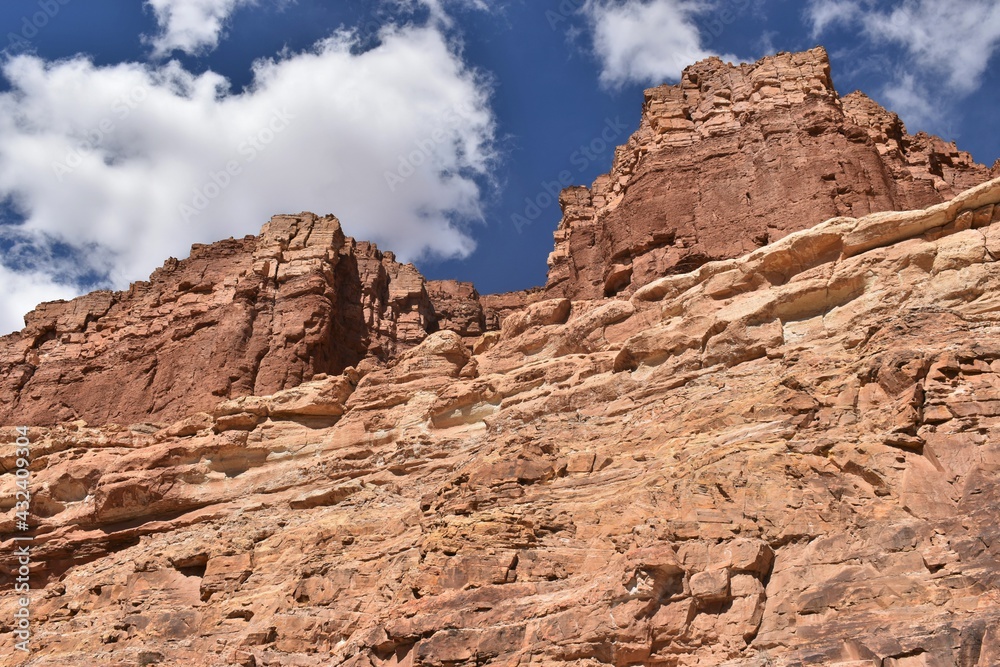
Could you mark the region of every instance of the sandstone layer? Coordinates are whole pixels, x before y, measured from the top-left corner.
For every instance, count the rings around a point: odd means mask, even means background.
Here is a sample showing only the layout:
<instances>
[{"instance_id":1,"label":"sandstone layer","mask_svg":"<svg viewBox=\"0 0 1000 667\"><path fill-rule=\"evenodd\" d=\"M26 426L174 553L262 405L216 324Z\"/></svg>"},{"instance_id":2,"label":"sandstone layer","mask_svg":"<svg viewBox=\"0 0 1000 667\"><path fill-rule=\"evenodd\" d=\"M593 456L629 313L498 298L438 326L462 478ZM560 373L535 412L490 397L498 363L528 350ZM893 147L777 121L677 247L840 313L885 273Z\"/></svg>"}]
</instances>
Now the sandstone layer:
<instances>
[{"instance_id":1,"label":"sandstone layer","mask_svg":"<svg viewBox=\"0 0 1000 667\"><path fill-rule=\"evenodd\" d=\"M97 424L168 420L213 407L220 399L271 393L296 386L318 374L338 373L365 360L384 361L413 346L442 326L474 338L484 332L485 322L477 292L469 284L441 280L428 284L413 266L397 263L393 254L345 236L336 218L306 214L273 217L259 236L195 246L186 260L170 259L145 282L134 283L127 292L96 292L68 302L44 303L26 317L26 329L0 339L0 394L10 398L0 405L0 423L52 424L80 419Z\"/></svg>"},{"instance_id":2,"label":"sandstone layer","mask_svg":"<svg viewBox=\"0 0 1000 667\"><path fill-rule=\"evenodd\" d=\"M555 248L549 259L547 294L581 299L626 294L664 274L689 272L708 261L733 258L834 216L861 216L878 211L918 209L941 202L991 177L990 170L944 140L921 133L911 137L898 117L859 92L840 98L833 85L826 50L817 48L807 52L767 57L754 64L729 65L714 57L686 68L679 83L646 90L640 127L624 146L617 148L611 172L596 179L591 187L568 188L560 196L563 217L555 236Z\"/></svg>"},{"instance_id":3,"label":"sandstone layer","mask_svg":"<svg viewBox=\"0 0 1000 667\"><path fill-rule=\"evenodd\" d=\"M382 367L348 368L275 393L226 400L170 423L93 428L81 422L32 429L34 570L32 667L105 665L439 667L494 665L992 667L1000 658L1000 291L1000 179L925 210L835 218L742 256L650 282L627 299L543 300L514 312L470 346L454 331L436 331ZM16 665L11 628L15 596L0 597L0 655ZM2 474L5 536L13 533L13 476ZM12 470L13 428L3 428L2 470ZM13 570L5 559L0 587L11 587Z\"/></svg>"}]
</instances>

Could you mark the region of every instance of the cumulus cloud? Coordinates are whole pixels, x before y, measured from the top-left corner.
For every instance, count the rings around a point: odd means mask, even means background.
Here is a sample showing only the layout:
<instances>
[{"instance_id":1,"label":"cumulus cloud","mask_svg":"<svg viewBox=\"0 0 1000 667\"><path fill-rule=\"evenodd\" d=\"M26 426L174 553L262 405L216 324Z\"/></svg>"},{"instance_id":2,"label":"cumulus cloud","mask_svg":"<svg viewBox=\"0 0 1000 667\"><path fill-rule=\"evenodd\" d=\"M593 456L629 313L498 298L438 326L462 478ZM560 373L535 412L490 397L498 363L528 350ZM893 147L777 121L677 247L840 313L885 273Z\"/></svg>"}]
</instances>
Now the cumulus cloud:
<instances>
[{"instance_id":1,"label":"cumulus cloud","mask_svg":"<svg viewBox=\"0 0 1000 667\"><path fill-rule=\"evenodd\" d=\"M966 0L952 3L935 0L898 0L883 8L885 3L861 2L845 0L811 0L805 13L815 37L837 26L859 29L869 46L876 49L897 48L902 52L896 81L889 83L883 91L887 99L901 107L897 111L910 121L936 123L948 115L949 101L969 95L981 86L983 76L1000 43L1000 5L993 0Z\"/></svg>"},{"instance_id":2,"label":"cumulus cloud","mask_svg":"<svg viewBox=\"0 0 1000 667\"><path fill-rule=\"evenodd\" d=\"M913 75L908 73L901 73L896 80L885 85L882 91L890 108L916 128L926 128L939 127L946 119L944 110L931 103L933 96L924 84Z\"/></svg>"},{"instance_id":3,"label":"cumulus cloud","mask_svg":"<svg viewBox=\"0 0 1000 667\"><path fill-rule=\"evenodd\" d=\"M992 56L1000 43L1000 5L993 0L967 0L955 3L940 2L936 0L907 0L889 12L870 11L864 14L865 31L869 38L890 40L903 46L917 64L945 75L948 83L956 92L969 93L978 88Z\"/></svg>"},{"instance_id":4,"label":"cumulus cloud","mask_svg":"<svg viewBox=\"0 0 1000 667\"><path fill-rule=\"evenodd\" d=\"M257 0L146 0L146 4L152 9L160 30L151 40L154 56L161 57L177 50L192 54L214 49L218 44L226 20L238 7L256 4Z\"/></svg>"},{"instance_id":5,"label":"cumulus cloud","mask_svg":"<svg viewBox=\"0 0 1000 667\"><path fill-rule=\"evenodd\" d=\"M409 261L424 256L463 257L475 248L465 225L482 217L480 185L493 166L494 121L489 105L489 84L466 66L441 31L433 27L386 28L377 47L358 53L351 33L339 33L305 52L254 63L252 84L241 92L230 91L227 80L215 72L192 74L175 61L161 66L133 63L99 67L84 56L52 63L27 55L8 60L2 70L11 90L0 95L0 201L11 201L24 219L18 226L0 225L0 242L9 249L3 257L6 290L0 297L0 332L18 329L27 304L83 291L97 277L117 289L146 276L168 256L186 257L191 243L255 233L272 214L307 210L338 215L350 235L375 241Z\"/></svg>"},{"instance_id":6,"label":"cumulus cloud","mask_svg":"<svg viewBox=\"0 0 1000 667\"><path fill-rule=\"evenodd\" d=\"M605 86L616 87L632 82L658 84L669 79L678 79L686 66L708 57L719 54L709 49L698 19L707 19L719 34L735 17L741 6L745 8L750 2L738 0L719 8L716 4L697 0L589 0L582 8L592 35L594 52L601 64L600 82ZM721 55L724 60L738 62L739 58L732 55Z\"/></svg>"},{"instance_id":7,"label":"cumulus cloud","mask_svg":"<svg viewBox=\"0 0 1000 667\"><path fill-rule=\"evenodd\" d=\"M819 37L825 29L832 26L850 24L863 12L859 2L855 0L825 0L821 2L813 1L807 6L807 15L811 24L813 38Z\"/></svg>"}]
</instances>

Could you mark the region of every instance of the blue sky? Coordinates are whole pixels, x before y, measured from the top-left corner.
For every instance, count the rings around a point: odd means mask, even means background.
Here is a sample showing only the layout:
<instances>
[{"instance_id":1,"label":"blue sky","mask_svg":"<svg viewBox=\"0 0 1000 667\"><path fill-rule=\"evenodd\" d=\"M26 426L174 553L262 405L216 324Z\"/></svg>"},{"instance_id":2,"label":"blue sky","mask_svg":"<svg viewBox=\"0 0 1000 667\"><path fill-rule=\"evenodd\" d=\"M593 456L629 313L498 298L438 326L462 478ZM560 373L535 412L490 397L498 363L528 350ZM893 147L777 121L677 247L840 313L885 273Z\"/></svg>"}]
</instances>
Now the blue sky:
<instances>
[{"instance_id":1,"label":"blue sky","mask_svg":"<svg viewBox=\"0 0 1000 667\"><path fill-rule=\"evenodd\" d=\"M859 88L901 115L910 131L925 129L950 139L988 165L1000 157L1000 79L995 52L1000 44L1000 6L990 0L795 1L791 0L372 0L7 0L0 8L4 55L0 72L0 310L0 334L20 328L22 315L41 300L68 298L98 287L126 288L172 256L185 257L191 244L256 233L272 214L307 210L338 215L348 233L415 262L427 277L472 280L483 294L542 285L560 211L553 195L565 184L588 184L609 168L614 150L638 125L643 88L677 79L683 66L712 54L738 62L824 44L832 56L834 81L842 95Z\"/></svg>"}]
</instances>

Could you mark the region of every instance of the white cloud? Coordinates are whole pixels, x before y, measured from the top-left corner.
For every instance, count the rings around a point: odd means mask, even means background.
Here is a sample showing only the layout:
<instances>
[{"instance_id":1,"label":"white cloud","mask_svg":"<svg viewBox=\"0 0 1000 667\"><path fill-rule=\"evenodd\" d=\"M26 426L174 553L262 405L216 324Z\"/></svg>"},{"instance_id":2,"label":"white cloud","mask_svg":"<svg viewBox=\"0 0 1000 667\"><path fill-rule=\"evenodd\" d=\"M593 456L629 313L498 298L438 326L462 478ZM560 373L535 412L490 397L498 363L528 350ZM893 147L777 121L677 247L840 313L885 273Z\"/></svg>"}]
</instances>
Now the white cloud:
<instances>
[{"instance_id":1,"label":"white cloud","mask_svg":"<svg viewBox=\"0 0 1000 667\"><path fill-rule=\"evenodd\" d=\"M433 21L445 26L453 26L453 21L445 5L454 6L458 6L485 11L489 11L489 6L486 0L392 0L402 5L415 3L424 7L429 11L430 16Z\"/></svg>"},{"instance_id":2,"label":"white cloud","mask_svg":"<svg viewBox=\"0 0 1000 667\"><path fill-rule=\"evenodd\" d=\"M870 0L860 2L841 0L811 0L805 14L815 37L835 26L858 28L870 47L883 50L893 46L902 49L897 80L886 85L882 92L888 101L899 105L898 113L912 123L930 123L932 128L946 118L954 102L974 92L980 87L989 62L1000 45L1000 5L994 0L963 0L959 2L943 2L939 0L898 0L885 9Z\"/></svg>"},{"instance_id":3,"label":"white cloud","mask_svg":"<svg viewBox=\"0 0 1000 667\"><path fill-rule=\"evenodd\" d=\"M907 0L888 13L871 11L864 14L865 32L871 40L885 39L901 44L918 65L945 75L950 86L961 93L969 93L978 88L989 61L1000 42L1000 5L993 0L965 0L953 3L936 0Z\"/></svg>"},{"instance_id":4,"label":"white cloud","mask_svg":"<svg viewBox=\"0 0 1000 667\"><path fill-rule=\"evenodd\" d=\"M0 296L0 333L20 328L25 303L68 295L50 279L106 273L115 289L146 276L169 256L186 257L191 243L255 233L272 214L307 210L338 215L349 235L378 242L407 261L426 255L461 258L475 247L462 224L481 218L478 177L490 175L494 127L487 84L464 64L447 39L436 27L410 27L384 30L379 47L352 54L353 38L344 32L320 43L312 51L254 63L253 85L239 93L229 92L227 80L213 72L194 75L175 62L156 67L131 62L103 68L82 57L51 63L26 55L8 61L2 70L12 89L0 95L0 201L10 198L26 219L20 227L0 227L0 235L16 232L22 247L38 248L32 274L18 273ZM72 249L84 264L69 271L51 251L55 242ZM6 274L25 266L8 252L3 259ZM226 175L227 164L240 173Z\"/></svg>"},{"instance_id":5,"label":"white cloud","mask_svg":"<svg viewBox=\"0 0 1000 667\"><path fill-rule=\"evenodd\" d=\"M23 316L35 308L40 302L72 298L77 295L77 290L68 286L56 284L48 274L33 272L13 272L0 264L0 285L4 285L5 293L0 301L0 332L5 333L23 328Z\"/></svg>"},{"instance_id":6,"label":"white cloud","mask_svg":"<svg viewBox=\"0 0 1000 667\"><path fill-rule=\"evenodd\" d=\"M632 82L658 84L668 79L678 79L685 67L705 58L718 54L708 49L697 20L715 8L712 4L698 0L589 0L582 8L592 33L594 51L601 64L600 82L605 86L616 87ZM712 24L725 28L726 23L713 17ZM723 55L723 60L738 61L737 56ZM735 12L729 7L727 17L735 17Z\"/></svg>"},{"instance_id":7,"label":"white cloud","mask_svg":"<svg viewBox=\"0 0 1000 667\"><path fill-rule=\"evenodd\" d=\"M153 54L158 57L168 55L175 50L193 54L214 49L217 45L226 20L238 7L256 4L257 0L146 0L146 4L153 9L160 31L152 40Z\"/></svg>"},{"instance_id":8,"label":"white cloud","mask_svg":"<svg viewBox=\"0 0 1000 667\"><path fill-rule=\"evenodd\" d=\"M813 0L807 7L807 17L812 25L812 37L817 38L829 26L849 24L856 20L863 12L859 2L855 0L827 0L819 1Z\"/></svg>"},{"instance_id":9,"label":"white cloud","mask_svg":"<svg viewBox=\"0 0 1000 667\"><path fill-rule=\"evenodd\" d=\"M911 74L900 74L897 81L887 84L883 89L883 93L891 109L896 113L907 120L915 128L938 127L944 120L942 110L936 107L930 102L932 96L925 86L921 83Z\"/></svg>"}]
</instances>

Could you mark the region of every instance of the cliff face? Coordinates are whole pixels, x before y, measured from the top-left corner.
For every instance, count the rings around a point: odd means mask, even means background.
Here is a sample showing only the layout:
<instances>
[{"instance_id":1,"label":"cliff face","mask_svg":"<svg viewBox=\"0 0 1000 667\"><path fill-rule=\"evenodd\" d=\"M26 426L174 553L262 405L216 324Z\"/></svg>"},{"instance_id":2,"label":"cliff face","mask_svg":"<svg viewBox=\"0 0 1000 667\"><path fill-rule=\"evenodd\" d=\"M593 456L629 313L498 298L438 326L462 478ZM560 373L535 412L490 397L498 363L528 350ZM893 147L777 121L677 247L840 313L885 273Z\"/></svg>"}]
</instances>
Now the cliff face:
<instances>
[{"instance_id":1,"label":"cliff face","mask_svg":"<svg viewBox=\"0 0 1000 667\"><path fill-rule=\"evenodd\" d=\"M598 298L631 291L664 274L687 272L710 260L732 258L834 216L859 216L878 211L922 208L945 200L991 177L989 171L953 145L922 133L911 137L898 119L859 92L840 98L833 86L826 50L819 48L804 53L780 54L751 65L728 66L715 57L685 69L680 83L646 90L640 129L617 151L611 171L587 187L570 188L562 193L563 218L555 235L555 251L550 255L547 294L577 298Z\"/></svg>"},{"instance_id":2,"label":"cliff face","mask_svg":"<svg viewBox=\"0 0 1000 667\"><path fill-rule=\"evenodd\" d=\"M833 216L927 207L989 178L989 171L949 144L925 134L908 135L899 119L858 92L841 99L832 86L826 52L820 48L805 53L777 55L752 65L731 66L713 58L688 67L680 84L647 90L640 129L617 151L612 171L588 188L570 188L561 194L563 212L545 289L480 298L472 284L425 280L413 266L400 264L371 244L346 238L333 216L275 216L259 236L194 247L188 260L170 260L147 281L121 293L97 292L67 303L43 304L28 316L24 331L0 339L0 390L13 398L0 406L0 422L46 424L82 419L92 423L162 421L210 408L217 400L289 389L321 372L337 374L356 364L386 362L440 328L453 330L470 339L499 327L503 318L540 299L555 296L588 299L629 293L660 276L691 271L709 260L735 257Z\"/></svg>"},{"instance_id":3,"label":"cliff face","mask_svg":"<svg viewBox=\"0 0 1000 667\"><path fill-rule=\"evenodd\" d=\"M305 214L273 217L258 236L194 247L188 260L169 260L145 282L136 283L125 293L96 292L69 302L44 303L27 316L25 330L0 339L0 392L12 399L0 405L0 423L50 424L81 419L95 424L170 420L214 406L220 399L266 394L293 387L321 373L338 373L365 360L384 361L420 342L441 323L472 337L483 333L482 310L474 288L452 281L436 281L430 288L414 266L398 264L391 253L382 253L372 244L345 237L336 218Z\"/></svg>"},{"instance_id":4,"label":"cliff face","mask_svg":"<svg viewBox=\"0 0 1000 667\"><path fill-rule=\"evenodd\" d=\"M834 219L745 255L647 283L628 300L543 300L511 314L470 349L455 331L434 332L389 365L324 376L271 395L228 400L168 425L32 428L33 585L33 667L109 665L326 666L620 665L697 666L994 667L1000 660L1000 528L1000 263L1000 179L926 210ZM3 470L13 469L14 428L0 428ZM0 619L13 619L17 596L1 596ZM0 636L0 653L16 657L9 625ZM13 569L0 574L0 587L12 586ZM14 532L13 508L0 531Z\"/></svg>"},{"instance_id":5,"label":"cliff face","mask_svg":"<svg viewBox=\"0 0 1000 667\"><path fill-rule=\"evenodd\" d=\"M0 664L33 666L360 667L602 666L709 667L995 667L1000 659L1000 228L1000 178L962 190L988 174L965 155L928 135L907 136L897 118L858 94L837 99L820 49L734 69L709 60L688 70L682 85L649 91L642 128L617 155L612 179L564 193L565 215L547 289L481 297L470 283L429 281L374 246L345 237L334 217L276 216L258 236L197 247L128 290L39 306L22 332L0 339L0 551L16 553L17 426L26 423L31 444L31 654L14 650L16 595L0 595ZM0 591L14 588L14 558L0 561Z\"/></svg>"}]
</instances>

